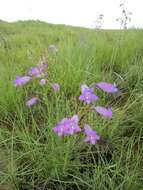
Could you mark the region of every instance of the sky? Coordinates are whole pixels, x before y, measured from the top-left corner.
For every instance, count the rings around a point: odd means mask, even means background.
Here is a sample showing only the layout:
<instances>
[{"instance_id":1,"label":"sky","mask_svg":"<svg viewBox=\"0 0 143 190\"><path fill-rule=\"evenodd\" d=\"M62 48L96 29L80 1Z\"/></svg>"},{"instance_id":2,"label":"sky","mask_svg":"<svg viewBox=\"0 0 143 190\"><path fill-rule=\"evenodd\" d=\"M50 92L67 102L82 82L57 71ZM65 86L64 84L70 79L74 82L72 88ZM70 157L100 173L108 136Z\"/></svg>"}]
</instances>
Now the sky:
<instances>
[{"instance_id":1,"label":"sky","mask_svg":"<svg viewBox=\"0 0 143 190\"><path fill-rule=\"evenodd\" d=\"M84 27L91 28L95 27L95 22L97 19L97 15L102 14L104 15L104 21L101 28L109 29L120 28L120 24L116 20L116 18L120 17L121 13L121 8L118 6L124 1L128 11L132 12L132 18L131 23L127 26L132 27L143 27L143 0L5 0L0 0L0 19L2 20L11 22L19 20L38 20L45 21L49 23L60 24L64 24L76 26L80 26Z\"/></svg>"}]
</instances>

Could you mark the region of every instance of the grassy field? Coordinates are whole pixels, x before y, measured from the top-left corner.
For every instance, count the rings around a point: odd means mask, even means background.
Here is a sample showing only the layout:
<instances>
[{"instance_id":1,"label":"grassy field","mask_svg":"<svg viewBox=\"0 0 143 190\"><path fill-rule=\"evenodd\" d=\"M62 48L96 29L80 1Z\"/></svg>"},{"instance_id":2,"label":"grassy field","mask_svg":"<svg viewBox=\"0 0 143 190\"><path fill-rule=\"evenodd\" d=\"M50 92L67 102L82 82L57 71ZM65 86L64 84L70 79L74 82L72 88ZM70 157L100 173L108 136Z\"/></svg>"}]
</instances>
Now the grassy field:
<instances>
[{"instance_id":1,"label":"grassy field","mask_svg":"<svg viewBox=\"0 0 143 190\"><path fill-rule=\"evenodd\" d=\"M104 30L98 31L61 25L53 25L40 22L29 21L25 22L10 23L0 22L0 190L143 190L143 99L143 30L129 30L123 31ZM112 120L107 120L100 117L91 115L88 119L89 124L100 134L101 140L95 145L91 145L82 141L76 135L63 138L58 137L53 131L53 127L63 118L70 117L78 112L83 105L78 99L81 93L80 85L84 83L88 85L100 81L104 81L112 83L116 83L121 92L116 95L109 95L99 92L102 97L99 104L104 104L108 102L113 108L113 116ZM38 83L31 83L19 88L14 87L13 82L18 75L24 75L30 68L38 63L41 56L45 56L48 65L48 76L50 80L60 84L61 88L59 93L52 92L48 86L41 87ZM25 102L29 96L37 92L44 95L44 99L32 108L30 109L26 107ZM58 45L59 49L56 53L48 49L51 44Z\"/></svg>"}]
</instances>

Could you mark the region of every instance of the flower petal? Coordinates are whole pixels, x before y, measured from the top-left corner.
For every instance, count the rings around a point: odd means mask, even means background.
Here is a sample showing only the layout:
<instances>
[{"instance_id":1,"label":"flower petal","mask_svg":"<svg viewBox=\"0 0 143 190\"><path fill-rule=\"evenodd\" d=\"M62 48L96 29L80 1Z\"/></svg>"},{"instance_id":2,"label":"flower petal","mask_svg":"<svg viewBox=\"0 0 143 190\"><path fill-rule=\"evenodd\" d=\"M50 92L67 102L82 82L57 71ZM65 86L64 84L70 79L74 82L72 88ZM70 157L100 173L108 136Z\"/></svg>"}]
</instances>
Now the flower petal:
<instances>
[{"instance_id":1,"label":"flower petal","mask_svg":"<svg viewBox=\"0 0 143 190\"><path fill-rule=\"evenodd\" d=\"M118 88L114 85L106 82L98 82L100 83L96 83L95 86L101 89L106 92L110 93L114 93L118 92Z\"/></svg>"},{"instance_id":2,"label":"flower petal","mask_svg":"<svg viewBox=\"0 0 143 190\"><path fill-rule=\"evenodd\" d=\"M84 131L86 135L85 139L84 140L85 142L89 142L91 144L96 144L96 143L100 138L100 136L95 132L97 131L92 130L90 126L86 124L84 126Z\"/></svg>"},{"instance_id":3,"label":"flower petal","mask_svg":"<svg viewBox=\"0 0 143 190\"><path fill-rule=\"evenodd\" d=\"M30 99L26 102L27 107L31 107L37 103L38 98L34 97Z\"/></svg>"},{"instance_id":4,"label":"flower petal","mask_svg":"<svg viewBox=\"0 0 143 190\"><path fill-rule=\"evenodd\" d=\"M92 131L91 127L89 125L85 124L84 127L84 131L86 135L90 134Z\"/></svg>"},{"instance_id":5,"label":"flower petal","mask_svg":"<svg viewBox=\"0 0 143 190\"><path fill-rule=\"evenodd\" d=\"M39 82L41 86L44 86L46 83L46 79L41 79L40 82Z\"/></svg>"},{"instance_id":6,"label":"flower petal","mask_svg":"<svg viewBox=\"0 0 143 190\"><path fill-rule=\"evenodd\" d=\"M32 79L30 76L21 76L23 77L18 76L14 81L14 86L18 87L16 86L22 86L27 83Z\"/></svg>"},{"instance_id":7,"label":"flower petal","mask_svg":"<svg viewBox=\"0 0 143 190\"><path fill-rule=\"evenodd\" d=\"M89 90L89 88L86 84L82 84L84 85L81 85L81 90L83 94L86 90Z\"/></svg>"},{"instance_id":8,"label":"flower petal","mask_svg":"<svg viewBox=\"0 0 143 190\"><path fill-rule=\"evenodd\" d=\"M74 115L71 119L71 121L75 122L73 123L78 123L79 117L78 119L78 115Z\"/></svg>"},{"instance_id":9,"label":"flower petal","mask_svg":"<svg viewBox=\"0 0 143 190\"><path fill-rule=\"evenodd\" d=\"M110 118L111 120L112 116L112 108L107 108L100 106L96 106L98 107L94 107L93 109L100 114L107 118Z\"/></svg>"},{"instance_id":10,"label":"flower petal","mask_svg":"<svg viewBox=\"0 0 143 190\"><path fill-rule=\"evenodd\" d=\"M58 83L55 83L51 84L52 87L55 92L61 91L60 90L60 85Z\"/></svg>"}]
</instances>

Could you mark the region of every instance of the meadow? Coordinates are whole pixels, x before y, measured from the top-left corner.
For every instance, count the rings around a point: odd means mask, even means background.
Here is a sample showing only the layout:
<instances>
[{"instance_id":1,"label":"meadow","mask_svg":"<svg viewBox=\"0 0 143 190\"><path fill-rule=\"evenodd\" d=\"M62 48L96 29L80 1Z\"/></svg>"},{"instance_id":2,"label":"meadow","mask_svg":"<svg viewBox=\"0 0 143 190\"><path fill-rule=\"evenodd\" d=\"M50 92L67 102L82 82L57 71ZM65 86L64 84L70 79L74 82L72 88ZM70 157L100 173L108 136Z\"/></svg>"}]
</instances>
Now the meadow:
<instances>
[{"instance_id":1,"label":"meadow","mask_svg":"<svg viewBox=\"0 0 143 190\"><path fill-rule=\"evenodd\" d=\"M139 29L119 30L99 30L89 29L60 25L53 25L38 21L30 21L10 23L0 21L0 190L143 190L143 78L143 30ZM106 119L94 113L90 113L87 117L88 122L96 131L100 136L100 140L94 145L83 141L83 134L59 137L53 130L57 123L64 118L72 116L79 113L80 109L84 107L84 103L79 100L82 84L90 85L101 81L105 81L116 85L119 90L117 94L108 94L99 90L97 92L101 98L98 105L112 105L113 115L112 119ZM48 64L47 71L49 80L59 84L60 86L60 91L56 93L52 91L49 85L40 86L37 80L34 83L30 82L22 87L15 87L13 83L17 76L23 76L32 67L38 64L42 56ZM26 106L26 100L36 94L41 99L38 103L30 108ZM57 51L49 47L56 44Z\"/></svg>"}]
</instances>

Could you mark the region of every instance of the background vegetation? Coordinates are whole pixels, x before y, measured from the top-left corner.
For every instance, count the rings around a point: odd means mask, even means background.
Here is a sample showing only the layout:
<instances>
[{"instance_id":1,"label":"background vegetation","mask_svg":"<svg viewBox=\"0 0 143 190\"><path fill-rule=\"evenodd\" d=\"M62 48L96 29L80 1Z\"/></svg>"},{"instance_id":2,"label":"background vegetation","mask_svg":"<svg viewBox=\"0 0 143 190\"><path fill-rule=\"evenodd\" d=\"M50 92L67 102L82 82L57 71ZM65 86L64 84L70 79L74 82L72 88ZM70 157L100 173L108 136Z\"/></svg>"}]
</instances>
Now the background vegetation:
<instances>
[{"instance_id":1,"label":"background vegetation","mask_svg":"<svg viewBox=\"0 0 143 190\"><path fill-rule=\"evenodd\" d=\"M122 30L92 30L61 25L53 25L38 21L15 22L11 24L0 21L0 26L0 185L0 189L29 190L118 190L143 190L143 184L142 180L143 172L143 101L143 31L138 29ZM112 121L106 121L100 118L91 117L90 122L93 127L101 136L102 140L94 146L92 146L78 140L76 136L69 137L65 139L59 138L52 130L56 123L64 117L71 116L76 113L81 105L78 100L80 93L80 84L83 83L89 84L100 81L115 82L121 91L115 96L106 96L102 94L104 103L107 99L113 107L113 117ZM17 75L23 75L27 72L29 68L37 64L39 60L39 57L44 55L49 65L48 70L49 78L61 85L61 90L59 94L55 94L50 92L48 87L41 88L38 84L34 86L30 84L18 89L13 86L13 81ZM41 103L30 109L25 106L25 101L36 89L42 93L47 92L46 101ZM52 44L58 45L59 50L56 54L48 48Z\"/></svg>"}]
</instances>

